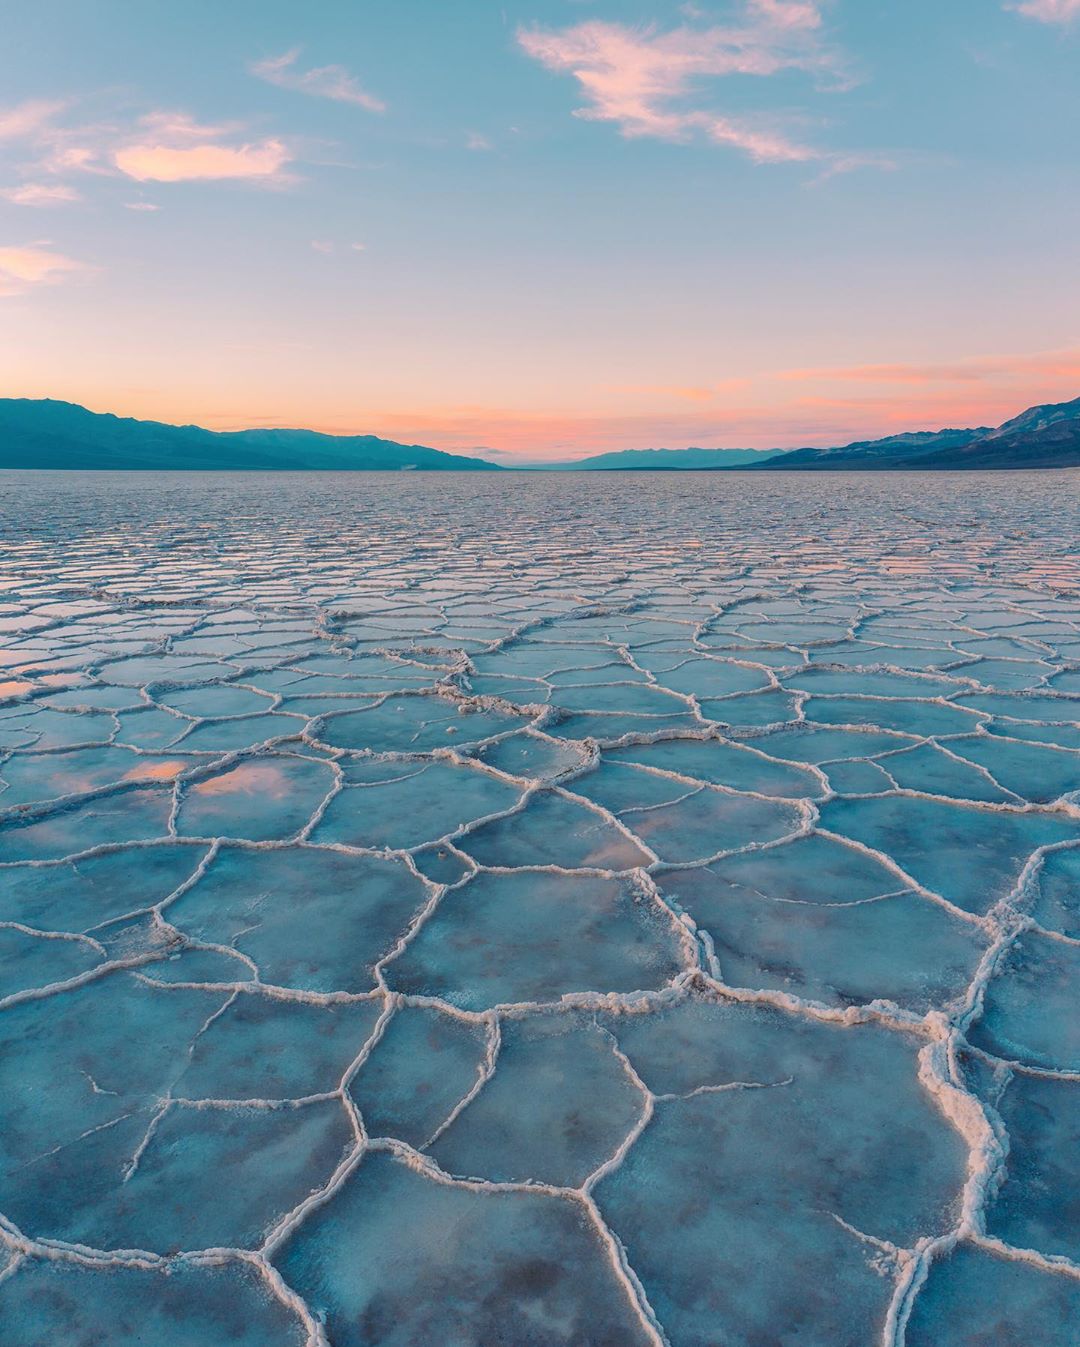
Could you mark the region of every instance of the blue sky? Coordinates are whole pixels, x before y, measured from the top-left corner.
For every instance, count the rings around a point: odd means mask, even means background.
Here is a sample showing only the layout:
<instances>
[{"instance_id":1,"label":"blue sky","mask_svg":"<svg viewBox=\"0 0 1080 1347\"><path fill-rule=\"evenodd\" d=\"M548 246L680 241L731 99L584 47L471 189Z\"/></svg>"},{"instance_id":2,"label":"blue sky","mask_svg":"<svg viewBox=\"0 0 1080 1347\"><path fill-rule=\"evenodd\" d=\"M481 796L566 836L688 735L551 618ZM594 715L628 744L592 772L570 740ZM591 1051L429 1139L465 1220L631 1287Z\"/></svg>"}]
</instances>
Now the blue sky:
<instances>
[{"instance_id":1,"label":"blue sky","mask_svg":"<svg viewBox=\"0 0 1080 1347\"><path fill-rule=\"evenodd\" d=\"M748 0L680 5L593 0L350 3L56 0L7 9L0 86L0 345L7 395L67 397L98 409L213 425L297 424L541 458L621 447L827 443L911 426L994 422L1031 402L1080 394L1080 178L1075 141L1080 115L1080 0Z\"/></svg>"}]
</instances>

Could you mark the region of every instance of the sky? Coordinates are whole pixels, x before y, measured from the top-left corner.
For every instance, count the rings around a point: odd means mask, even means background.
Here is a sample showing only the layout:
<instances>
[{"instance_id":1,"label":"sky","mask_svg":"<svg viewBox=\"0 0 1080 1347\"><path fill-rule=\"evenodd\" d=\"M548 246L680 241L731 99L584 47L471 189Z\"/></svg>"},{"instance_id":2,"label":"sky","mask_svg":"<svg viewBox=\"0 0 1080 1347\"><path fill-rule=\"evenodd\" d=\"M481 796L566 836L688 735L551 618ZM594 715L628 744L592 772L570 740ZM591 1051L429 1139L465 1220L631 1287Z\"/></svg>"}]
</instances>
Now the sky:
<instances>
[{"instance_id":1,"label":"sky","mask_svg":"<svg viewBox=\"0 0 1080 1347\"><path fill-rule=\"evenodd\" d=\"M638 0L319 0L48 0L6 7L0 58L0 395L65 398L101 411L226 429L273 424L377 435L524 462L627 448L822 446L909 429L995 424L1030 404L1080 395L1080 0Z\"/></svg>"}]
</instances>

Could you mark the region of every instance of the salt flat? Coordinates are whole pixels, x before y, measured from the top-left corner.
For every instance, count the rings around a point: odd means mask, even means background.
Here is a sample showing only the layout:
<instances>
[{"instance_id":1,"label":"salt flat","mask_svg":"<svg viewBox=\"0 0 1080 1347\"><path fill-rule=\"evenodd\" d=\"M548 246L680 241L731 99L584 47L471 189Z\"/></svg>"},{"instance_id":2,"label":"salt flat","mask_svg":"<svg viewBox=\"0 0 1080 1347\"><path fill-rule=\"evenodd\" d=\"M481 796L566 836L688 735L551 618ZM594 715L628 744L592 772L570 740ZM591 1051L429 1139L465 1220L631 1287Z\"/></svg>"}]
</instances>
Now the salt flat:
<instances>
[{"instance_id":1,"label":"salt flat","mask_svg":"<svg viewBox=\"0 0 1080 1347\"><path fill-rule=\"evenodd\" d=\"M1080 1020L1080 473L1037 474L183 475L5 473L0 481L0 1321L11 1346L154 1343L155 1347L566 1344L1070 1347L1080 1315Z\"/></svg>"}]
</instances>

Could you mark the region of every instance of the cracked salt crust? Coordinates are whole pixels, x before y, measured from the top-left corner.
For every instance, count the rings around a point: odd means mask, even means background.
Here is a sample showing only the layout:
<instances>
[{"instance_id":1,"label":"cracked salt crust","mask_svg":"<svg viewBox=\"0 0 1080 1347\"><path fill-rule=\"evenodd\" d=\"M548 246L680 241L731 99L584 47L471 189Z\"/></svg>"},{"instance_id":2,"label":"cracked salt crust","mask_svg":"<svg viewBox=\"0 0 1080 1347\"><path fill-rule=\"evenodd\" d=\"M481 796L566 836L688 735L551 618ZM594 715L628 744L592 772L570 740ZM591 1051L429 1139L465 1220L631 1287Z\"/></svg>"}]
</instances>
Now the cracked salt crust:
<instances>
[{"instance_id":1,"label":"cracked salt crust","mask_svg":"<svg viewBox=\"0 0 1080 1347\"><path fill-rule=\"evenodd\" d=\"M838 504L827 481L784 485L722 474L640 479L121 479L10 474L2 486L20 521L2 545L3 649L0 653L0 1314L14 1347L105 1333L111 1342L286 1344L579 1343L799 1341L830 1347L962 1347L984 1333L1066 1347L1080 1312L1080 1255L1067 1214L1080 1189L1072 1143L1080 1084L1074 1015L1080 839L1080 556L1071 476L850 484Z\"/></svg>"}]
</instances>

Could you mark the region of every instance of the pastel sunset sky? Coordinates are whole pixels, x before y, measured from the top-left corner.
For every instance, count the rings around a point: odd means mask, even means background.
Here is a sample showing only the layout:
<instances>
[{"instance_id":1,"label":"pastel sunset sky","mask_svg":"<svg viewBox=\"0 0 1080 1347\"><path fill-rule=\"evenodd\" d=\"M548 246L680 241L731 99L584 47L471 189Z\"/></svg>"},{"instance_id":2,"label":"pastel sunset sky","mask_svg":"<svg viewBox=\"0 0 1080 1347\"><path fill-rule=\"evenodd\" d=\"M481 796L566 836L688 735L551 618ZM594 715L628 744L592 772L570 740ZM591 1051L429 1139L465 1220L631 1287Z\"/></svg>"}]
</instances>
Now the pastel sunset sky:
<instances>
[{"instance_id":1,"label":"pastel sunset sky","mask_svg":"<svg viewBox=\"0 0 1080 1347\"><path fill-rule=\"evenodd\" d=\"M0 394L71 399L96 410L211 426L299 425L499 454L504 462L571 457L620 447L830 445L900 429L996 423L1027 405L1080 395L1080 0L502 0L47 0L5 6L0 67Z\"/></svg>"}]
</instances>

